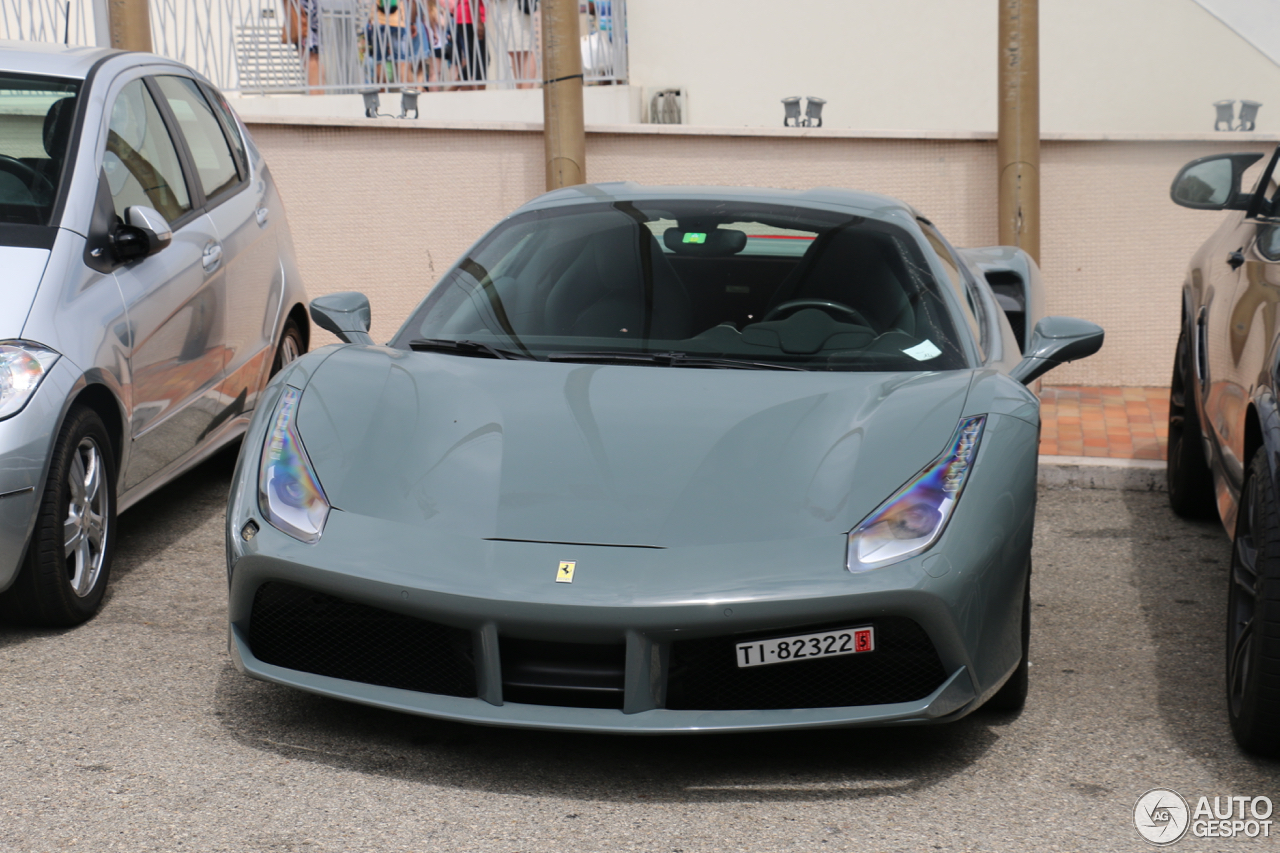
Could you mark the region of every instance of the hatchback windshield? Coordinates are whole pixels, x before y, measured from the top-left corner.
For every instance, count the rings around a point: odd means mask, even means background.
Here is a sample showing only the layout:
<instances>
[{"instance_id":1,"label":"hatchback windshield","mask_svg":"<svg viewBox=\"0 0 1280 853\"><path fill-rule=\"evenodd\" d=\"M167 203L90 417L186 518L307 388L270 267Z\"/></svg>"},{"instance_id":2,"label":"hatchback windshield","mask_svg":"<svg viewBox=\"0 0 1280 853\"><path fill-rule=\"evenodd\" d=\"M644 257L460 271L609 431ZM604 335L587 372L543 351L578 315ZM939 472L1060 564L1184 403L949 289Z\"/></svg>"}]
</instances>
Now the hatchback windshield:
<instances>
[{"instance_id":1,"label":"hatchback windshield","mask_svg":"<svg viewBox=\"0 0 1280 853\"><path fill-rule=\"evenodd\" d=\"M0 223L48 225L63 170L73 119L75 100L79 87L76 81L0 74Z\"/></svg>"},{"instance_id":2,"label":"hatchback windshield","mask_svg":"<svg viewBox=\"0 0 1280 853\"><path fill-rule=\"evenodd\" d=\"M696 200L601 203L535 211L513 217L492 231L435 289L392 344L399 347L493 357L674 366L775 369L907 371L953 369L967 366L957 331L919 242L901 227L873 219L785 205Z\"/></svg>"}]
</instances>

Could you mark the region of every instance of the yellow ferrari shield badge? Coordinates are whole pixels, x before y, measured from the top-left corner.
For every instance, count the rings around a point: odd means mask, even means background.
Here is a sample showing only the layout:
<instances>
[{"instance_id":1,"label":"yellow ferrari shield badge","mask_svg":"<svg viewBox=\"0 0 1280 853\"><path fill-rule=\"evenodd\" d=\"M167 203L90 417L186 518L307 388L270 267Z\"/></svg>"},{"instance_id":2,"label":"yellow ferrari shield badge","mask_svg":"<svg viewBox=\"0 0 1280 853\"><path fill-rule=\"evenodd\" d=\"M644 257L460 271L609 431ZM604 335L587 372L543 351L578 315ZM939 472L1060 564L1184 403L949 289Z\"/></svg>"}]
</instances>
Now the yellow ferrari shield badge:
<instances>
[{"instance_id":1,"label":"yellow ferrari shield badge","mask_svg":"<svg viewBox=\"0 0 1280 853\"><path fill-rule=\"evenodd\" d=\"M576 561L560 561L555 581L558 583L572 583L576 565Z\"/></svg>"}]
</instances>

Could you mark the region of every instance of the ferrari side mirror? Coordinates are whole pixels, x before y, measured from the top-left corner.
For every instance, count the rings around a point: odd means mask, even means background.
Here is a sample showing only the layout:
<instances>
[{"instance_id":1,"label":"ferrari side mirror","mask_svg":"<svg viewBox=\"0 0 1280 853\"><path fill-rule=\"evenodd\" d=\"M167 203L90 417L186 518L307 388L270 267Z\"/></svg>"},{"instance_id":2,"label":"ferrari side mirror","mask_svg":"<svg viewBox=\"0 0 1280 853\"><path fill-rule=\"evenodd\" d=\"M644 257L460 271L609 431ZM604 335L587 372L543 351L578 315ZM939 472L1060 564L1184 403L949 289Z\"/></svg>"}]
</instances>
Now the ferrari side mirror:
<instances>
[{"instance_id":1,"label":"ferrari side mirror","mask_svg":"<svg viewBox=\"0 0 1280 853\"><path fill-rule=\"evenodd\" d=\"M1060 364L1080 359L1094 354L1101 348L1104 338L1104 330L1092 322L1070 317L1052 316L1043 318L1036 324L1022 361L1011 371L1010 376L1023 384L1028 384Z\"/></svg>"},{"instance_id":2,"label":"ferrari side mirror","mask_svg":"<svg viewBox=\"0 0 1280 853\"><path fill-rule=\"evenodd\" d=\"M311 301L309 306L311 317L318 326L338 336L343 342L361 344L374 344L369 332L371 321L370 303L364 294L356 292L340 292L320 297Z\"/></svg>"}]
</instances>

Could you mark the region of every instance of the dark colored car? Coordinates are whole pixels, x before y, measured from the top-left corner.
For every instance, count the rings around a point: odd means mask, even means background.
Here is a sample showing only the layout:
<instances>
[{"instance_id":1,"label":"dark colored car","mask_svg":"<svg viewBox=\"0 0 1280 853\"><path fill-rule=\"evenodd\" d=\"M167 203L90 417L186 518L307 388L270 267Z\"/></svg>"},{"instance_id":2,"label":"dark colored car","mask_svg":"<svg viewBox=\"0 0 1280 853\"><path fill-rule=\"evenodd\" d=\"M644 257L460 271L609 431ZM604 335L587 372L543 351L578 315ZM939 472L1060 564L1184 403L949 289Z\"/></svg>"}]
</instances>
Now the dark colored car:
<instances>
[{"instance_id":1,"label":"dark colored car","mask_svg":"<svg viewBox=\"0 0 1280 853\"><path fill-rule=\"evenodd\" d=\"M1280 756L1280 483L1280 412L1277 407L1277 380L1280 361L1277 333L1277 305L1280 301L1280 205L1272 176L1280 153L1278 149L1252 192L1241 190L1243 173L1265 156L1256 152L1201 157L1183 167L1170 189L1174 202L1187 208L1232 212L1192 258L1182 293L1182 320L1171 383L1167 477L1173 510L1187 517L1219 517L1234 542L1231 560L1226 638L1227 696L1231 729L1242 748L1262 754Z\"/></svg>"}]
</instances>

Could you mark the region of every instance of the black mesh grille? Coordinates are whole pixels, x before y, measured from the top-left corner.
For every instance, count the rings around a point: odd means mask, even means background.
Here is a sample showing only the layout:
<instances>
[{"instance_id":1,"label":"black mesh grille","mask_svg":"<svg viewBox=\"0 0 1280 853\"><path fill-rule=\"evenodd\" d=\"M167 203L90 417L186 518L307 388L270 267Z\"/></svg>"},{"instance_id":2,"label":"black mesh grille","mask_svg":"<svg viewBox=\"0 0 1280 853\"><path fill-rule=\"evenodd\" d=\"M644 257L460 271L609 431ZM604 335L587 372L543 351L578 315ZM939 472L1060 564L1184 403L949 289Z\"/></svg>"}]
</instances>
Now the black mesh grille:
<instances>
[{"instance_id":1,"label":"black mesh grille","mask_svg":"<svg viewBox=\"0 0 1280 853\"><path fill-rule=\"evenodd\" d=\"M886 617L873 620L822 626L811 626L785 631L679 641L672 644L666 708L677 710L741 710L840 707L915 701L930 695L947 677L929 637L915 621L900 617ZM875 626L876 648L873 652L743 668L737 667L736 645L741 642L867 625Z\"/></svg>"},{"instance_id":2,"label":"black mesh grille","mask_svg":"<svg viewBox=\"0 0 1280 853\"><path fill-rule=\"evenodd\" d=\"M478 696L471 632L410 617L287 584L272 582L260 586L254 598L248 645L259 660L286 668L369 684L458 697Z\"/></svg>"}]
</instances>

